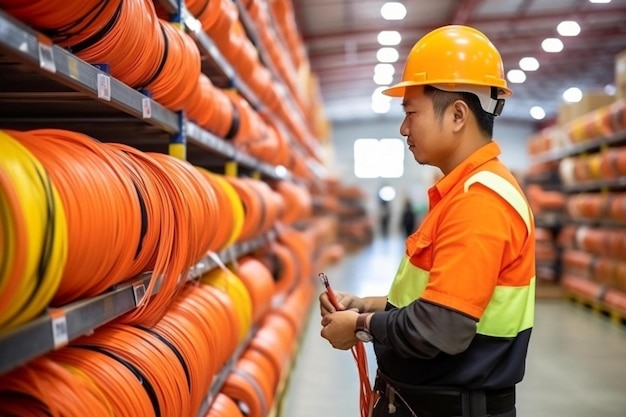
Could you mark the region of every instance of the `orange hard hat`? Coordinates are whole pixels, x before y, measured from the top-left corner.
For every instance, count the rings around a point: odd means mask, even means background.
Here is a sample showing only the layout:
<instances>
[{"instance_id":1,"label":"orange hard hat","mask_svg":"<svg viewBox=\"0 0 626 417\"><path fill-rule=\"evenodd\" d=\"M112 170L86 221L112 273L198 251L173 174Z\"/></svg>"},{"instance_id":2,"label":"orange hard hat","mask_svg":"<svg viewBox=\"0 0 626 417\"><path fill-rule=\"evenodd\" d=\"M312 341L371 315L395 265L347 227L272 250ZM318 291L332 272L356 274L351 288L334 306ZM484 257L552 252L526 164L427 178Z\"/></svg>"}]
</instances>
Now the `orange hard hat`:
<instances>
[{"instance_id":1,"label":"orange hard hat","mask_svg":"<svg viewBox=\"0 0 626 417\"><path fill-rule=\"evenodd\" d=\"M488 38L481 32L471 27L459 25L451 25L441 27L430 32L421 38L413 47L408 56L402 76L402 81L383 91L383 94L394 97L404 97L405 88L410 86L429 85L448 91L466 91L476 93L480 96L480 92L486 87L487 94L493 99L502 99L512 94L505 80L502 60L498 51ZM495 87L495 93L489 93L490 87Z\"/></svg>"}]
</instances>

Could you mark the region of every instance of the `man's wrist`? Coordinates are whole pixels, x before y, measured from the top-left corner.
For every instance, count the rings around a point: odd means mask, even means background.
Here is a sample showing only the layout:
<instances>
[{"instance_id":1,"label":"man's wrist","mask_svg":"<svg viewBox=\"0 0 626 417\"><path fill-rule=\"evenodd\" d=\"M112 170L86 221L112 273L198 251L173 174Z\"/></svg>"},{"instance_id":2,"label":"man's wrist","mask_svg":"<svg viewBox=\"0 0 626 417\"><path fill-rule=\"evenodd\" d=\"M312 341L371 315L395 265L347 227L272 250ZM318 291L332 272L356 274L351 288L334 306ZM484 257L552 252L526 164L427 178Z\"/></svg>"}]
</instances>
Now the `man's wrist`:
<instances>
[{"instance_id":1,"label":"man's wrist","mask_svg":"<svg viewBox=\"0 0 626 417\"><path fill-rule=\"evenodd\" d=\"M364 342L370 342L374 339L369 329L369 321L374 313L360 313L357 319L355 327L355 334L358 339Z\"/></svg>"}]
</instances>

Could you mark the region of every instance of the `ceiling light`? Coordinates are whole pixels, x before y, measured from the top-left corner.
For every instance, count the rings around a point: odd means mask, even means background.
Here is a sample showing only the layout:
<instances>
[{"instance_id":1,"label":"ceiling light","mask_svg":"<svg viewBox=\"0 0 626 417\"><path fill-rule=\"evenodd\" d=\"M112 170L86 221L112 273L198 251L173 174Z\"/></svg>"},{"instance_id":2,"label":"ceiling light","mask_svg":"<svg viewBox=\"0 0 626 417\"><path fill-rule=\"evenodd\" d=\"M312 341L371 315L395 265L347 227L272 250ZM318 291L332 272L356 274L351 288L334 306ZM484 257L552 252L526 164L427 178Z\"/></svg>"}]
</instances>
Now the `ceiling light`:
<instances>
[{"instance_id":1,"label":"ceiling light","mask_svg":"<svg viewBox=\"0 0 626 417\"><path fill-rule=\"evenodd\" d=\"M380 45L389 46L399 45L402 39L401 34L397 31L381 31L378 35L377 40Z\"/></svg>"},{"instance_id":2,"label":"ceiling light","mask_svg":"<svg viewBox=\"0 0 626 417\"><path fill-rule=\"evenodd\" d=\"M507 79L512 83L522 83L526 80L526 76L524 72L521 70L517 69L513 69L508 71L507 75Z\"/></svg>"},{"instance_id":3,"label":"ceiling light","mask_svg":"<svg viewBox=\"0 0 626 417\"><path fill-rule=\"evenodd\" d=\"M567 102L572 103L581 101L583 95L581 89L577 87L573 87L568 89L563 93L563 99Z\"/></svg>"},{"instance_id":4,"label":"ceiling light","mask_svg":"<svg viewBox=\"0 0 626 417\"><path fill-rule=\"evenodd\" d=\"M533 119L537 120L541 120L545 118L545 112L543 108L539 106L533 106L530 110L530 114Z\"/></svg>"},{"instance_id":5,"label":"ceiling light","mask_svg":"<svg viewBox=\"0 0 626 417\"><path fill-rule=\"evenodd\" d=\"M616 86L612 84L606 84L604 88L604 92L608 95L615 95L617 90L616 91Z\"/></svg>"},{"instance_id":6,"label":"ceiling light","mask_svg":"<svg viewBox=\"0 0 626 417\"><path fill-rule=\"evenodd\" d=\"M542 44L542 48L547 52L551 53L555 53L559 52L563 50L563 43L560 39L556 38L547 38L543 40Z\"/></svg>"},{"instance_id":7,"label":"ceiling light","mask_svg":"<svg viewBox=\"0 0 626 417\"><path fill-rule=\"evenodd\" d=\"M372 101L380 101L391 102L392 98L392 97L383 94L384 90L388 89L388 86L383 86L381 87L377 87L374 91L372 95Z\"/></svg>"},{"instance_id":8,"label":"ceiling light","mask_svg":"<svg viewBox=\"0 0 626 417\"><path fill-rule=\"evenodd\" d=\"M389 111L391 106L390 102L382 101L372 101L372 105L371 106L372 110L376 113L382 114L390 112Z\"/></svg>"},{"instance_id":9,"label":"ceiling light","mask_svg":"<svg viewBox=\"0 0 626 417\"><path fill-rule=\"evenodd\" d=\"M524 71L535 71L540 67L539 63L537 59L533 57L523 57L519 62L519 64L520 68Z\"/></svg>"},{"instance_id":10,"label":"ceiling light","mask_svg":"<svg viewBox=\"0 0 626 417\"><path fill-rule=\"evenodd\" d=\"M387 185L382 187L381 187L378 193L379 197L381 200L389 202L395 199L397 193L394 187Z\"/></svg>"},{"instance_id":11,"label":"ceiling light","mask_svg":"<svg viewBox=\"0 0 626 417\"><path fill-rule=\"evenodd\" d=\"M562 21L557 27L557 32L562 36L577 36L581 31L580 25L575 21Z\"/></svg>"},{"instance_id":12,"label":"ceiling light","mask_svg":"<svg viewBox=\"0 0 626 417\"><path fill-rule=\"evenodd\" d=\"M612 1L610 0L589 0L590 3L596 3L600 4L600 3L602 4L609 3Z\"/></svg>"},{"instance_id":13,"label":"ceiling light","mask_svg":"<svg viewBox=\"0 0 626 417\"><path fill-rule=\"evenodd\" d=\"M385 63L380 63L375 65L374 69L374 73L377 74L385 74L394 75L395 71L395 67L391 64Z\"/></svg>"},{"instance_id":14,"label":"ceiling light","mask_svg":"<svg viewBox=\"0 0 626 417\"><path fill-rule=\"evenodd\" d=\"M397 62L399 58L399 54L397 50L393 48L389 47L382 47L377 52L377 60L382 63L392 63Z\"/></svg>"},{"instance_id":15,"label":"ceiling light","mask_svg":"<svg viewBox=\"0 0 626 417\"><path fill-rule=\"evenodd\" d=\"M373 77L374 82L378 85L380 85L387 86L391 84L393 80L393 75L391 74L379 73L375 73Z\"/></svg>"},{"instance_id":16,"label":"ceiling light","mask_svg":"<svg viewBox=\"0 0 626 417\"><path fill-rule=\"evenodd\" d=\"M407 13L406 7L402 3L396 2L387 2L382 5L381 10L381 16L386 20L403 20Z\"/></svg>"}]
</instances>

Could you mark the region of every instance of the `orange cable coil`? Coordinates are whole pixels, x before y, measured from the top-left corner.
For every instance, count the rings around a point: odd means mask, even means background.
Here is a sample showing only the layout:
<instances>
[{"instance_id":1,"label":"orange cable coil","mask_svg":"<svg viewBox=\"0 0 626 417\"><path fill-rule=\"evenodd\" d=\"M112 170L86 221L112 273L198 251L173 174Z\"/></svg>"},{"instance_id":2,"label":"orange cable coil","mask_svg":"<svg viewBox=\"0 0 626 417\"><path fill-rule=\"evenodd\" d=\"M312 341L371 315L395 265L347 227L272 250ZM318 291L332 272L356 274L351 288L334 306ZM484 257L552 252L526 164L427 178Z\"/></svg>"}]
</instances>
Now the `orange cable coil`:
<instances>
[{"instance_id":1,"label":"orange cable coil","mask_svg":"<svg viewBox=\"0 0 626 417\"><path fill-rule=\"evenodd\" d=\"M244 283L237 277L233 271L227 268L215 268L204 275L200 280L201 283L215 287L227 294L234 304L238 319L239 325L239 333L238 338L239 342L243 341L247 335L251 327L253 317L252 313L253 309L251 297Z\"/></svg>"},{"instance_id":2,"label":"orange cable coil","mask_svg":"<svg viewBox=\"0 0 626 417\"><path fill-rule=\"evenodd\" d=\"M0 415L41 416L83 417L86 409L94 415L105 417L115 417L114 408L109 399L91 379L76 369L64 366L44 356L36 359L0 378Z\"/></svg>"},{"instance_id":3,"label":"orange cable coil","mask_svg":"<svg viewBox=\"0 0 626 417\"><path fill-rule=\"evenodd\" d=\"M204 417L244 417L244 416L236 403L233 399L226 395L220 392L216 396L212 403L210 408L207 412Z\"/></svg>"}]
</instances>

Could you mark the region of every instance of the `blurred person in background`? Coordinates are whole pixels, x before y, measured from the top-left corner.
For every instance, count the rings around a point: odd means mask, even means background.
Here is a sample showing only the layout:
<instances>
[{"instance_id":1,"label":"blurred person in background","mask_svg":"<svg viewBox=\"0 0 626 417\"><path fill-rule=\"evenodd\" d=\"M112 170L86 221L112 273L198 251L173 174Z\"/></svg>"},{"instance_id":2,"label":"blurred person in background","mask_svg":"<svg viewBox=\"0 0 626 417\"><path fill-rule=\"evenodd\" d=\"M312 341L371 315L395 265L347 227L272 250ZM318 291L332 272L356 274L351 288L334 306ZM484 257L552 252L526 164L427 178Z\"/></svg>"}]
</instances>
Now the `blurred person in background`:
<instances>
[{"instance_id":1,"label":"blurred person in background","mask_svg":"<svg viewBox=\"0 0 626 417\"><path fill-rule=\"evenodd\" d=\"M404 203L401 215L401 227L405 237L409 236L415 231L416 225L416 214L414 211L413 205L410 199L411 198L407 198Z\"/></svg>"}]
</instances>

